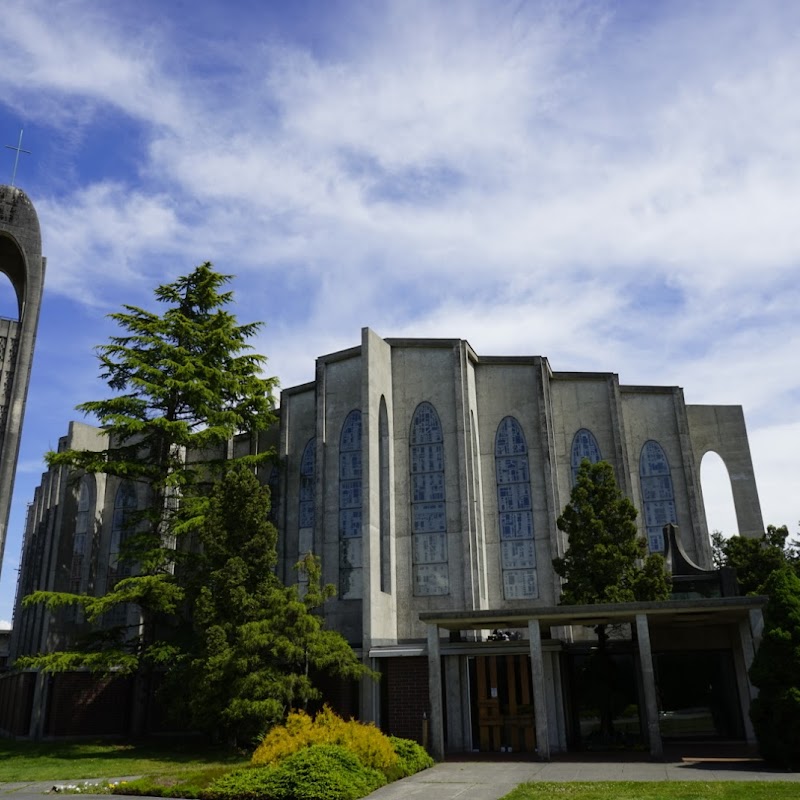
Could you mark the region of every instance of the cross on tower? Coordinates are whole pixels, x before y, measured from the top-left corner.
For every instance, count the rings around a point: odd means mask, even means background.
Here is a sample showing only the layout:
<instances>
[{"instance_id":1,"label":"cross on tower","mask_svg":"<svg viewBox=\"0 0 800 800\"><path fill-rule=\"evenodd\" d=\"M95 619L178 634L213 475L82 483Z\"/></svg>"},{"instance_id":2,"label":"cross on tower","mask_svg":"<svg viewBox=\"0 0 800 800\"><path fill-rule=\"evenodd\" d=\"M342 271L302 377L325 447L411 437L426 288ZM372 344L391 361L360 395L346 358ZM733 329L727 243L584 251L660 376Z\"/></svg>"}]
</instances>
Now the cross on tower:
<instances>
[{"instance_id":1,"label":"cross on tower","mask_svg":"<svg viewBox=\"0 0 800 800\"><path fill-rule=\"evenodd\" d=\"M30 154L30 152L21 148L23 133L22 128L20 131L18 145L15 147L7 144L5 147L16 151L12 177L10 184L13 188L16 177L19 155L21 153Z\"/></svg>"}]
</instances>

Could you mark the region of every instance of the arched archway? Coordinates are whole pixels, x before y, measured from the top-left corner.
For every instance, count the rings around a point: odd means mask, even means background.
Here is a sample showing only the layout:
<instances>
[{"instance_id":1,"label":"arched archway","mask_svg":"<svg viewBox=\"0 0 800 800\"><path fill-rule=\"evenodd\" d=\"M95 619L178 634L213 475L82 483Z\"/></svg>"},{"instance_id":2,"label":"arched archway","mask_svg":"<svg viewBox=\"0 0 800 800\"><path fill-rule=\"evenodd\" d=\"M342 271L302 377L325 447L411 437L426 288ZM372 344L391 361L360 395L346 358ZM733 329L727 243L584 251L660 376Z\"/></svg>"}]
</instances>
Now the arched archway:
<instances>
[{"instance_id":1,"label":"arched archway","mask_svg":"<svg viewBox=\"0 0 800 800\"><path fill-rule=\"evenodd\" d=\"M727 467L720 455L710 450L704 454L701 462L700 477L707 524L709 534L719 530L726 538L739 534L739 530L730 477Z\"/></svg>"},{"instance_id":2,"label":"arched archway","mask_svg":"<svg viewBox=\"0 0 800 800\"><path fill-rule=\"evenodd\" d=\"M18 314L19 310L17 296L11 281L4 273L0 271L0 318L18 320Z\"/></svg>"}]
</instances>

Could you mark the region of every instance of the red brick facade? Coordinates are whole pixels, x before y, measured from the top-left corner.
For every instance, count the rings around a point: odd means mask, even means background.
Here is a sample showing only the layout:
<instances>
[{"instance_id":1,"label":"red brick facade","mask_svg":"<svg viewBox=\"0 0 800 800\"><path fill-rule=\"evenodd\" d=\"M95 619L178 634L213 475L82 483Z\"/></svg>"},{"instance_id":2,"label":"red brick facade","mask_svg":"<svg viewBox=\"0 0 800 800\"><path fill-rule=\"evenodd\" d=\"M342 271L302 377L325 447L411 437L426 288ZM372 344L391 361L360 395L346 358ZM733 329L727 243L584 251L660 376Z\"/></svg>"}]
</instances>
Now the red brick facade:
<instances>
[{"instance_id":1,"label":"red brick facade","mask_svg":"<svg viewBox=\"0 0 800 800\"><path fill-rule=\"evenodd\" d=\"M50 680L48 709L45 731L45 736L98 735L124 735L128 732L131 691L131 679L119 677L101 677L88 672L55 674Z\"/></svg>"},{"instance_id":2,"label":"red brick facade","mask_svg":"<svg viewBox=\"0 0 800 800\"><path fill-rule=\"evenodd\" d=\"M35 673L17 673L5 675L0 678L0 730L4 735L17 736L28 736L36 677Z\"/></svg>"},{"instance_id":3,"label":"red brick facade","mask_svg":"<svg viewBox=\"0 0 800 800\"><path fill-rule=\"evenodd\" d=\"M427 658L423 656L380 659L379 666L382 672L381 684L382 726L385 732L389 734L422 742L423 716L429 715L428 672Z\"/></svg>"}]
</instances>

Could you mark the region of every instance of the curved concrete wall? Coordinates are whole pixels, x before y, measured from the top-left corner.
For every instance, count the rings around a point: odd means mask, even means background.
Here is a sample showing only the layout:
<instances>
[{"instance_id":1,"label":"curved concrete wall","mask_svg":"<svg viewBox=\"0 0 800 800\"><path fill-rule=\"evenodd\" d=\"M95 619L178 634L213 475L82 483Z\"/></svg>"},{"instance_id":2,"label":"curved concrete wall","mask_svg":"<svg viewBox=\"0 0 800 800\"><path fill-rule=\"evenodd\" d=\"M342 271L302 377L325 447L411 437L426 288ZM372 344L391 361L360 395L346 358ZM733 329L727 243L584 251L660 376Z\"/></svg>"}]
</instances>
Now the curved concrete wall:
<instances>
[{"instance_id":1,"label":"curved concrete wall","mask_svg":"<svg viewBox=\"0 0 800 800\"><path fill-rule=\"evenodd\" d=\"M0 342L3 352L0 358L0 494L0 565L3 556L26 400L41 302L46 262L41 253L41 236L37 214L29 198L19 188L0 186L0 271L9 277L17 297L19 314L18 320L0 320Z\"/></svg>"}]
</instances>

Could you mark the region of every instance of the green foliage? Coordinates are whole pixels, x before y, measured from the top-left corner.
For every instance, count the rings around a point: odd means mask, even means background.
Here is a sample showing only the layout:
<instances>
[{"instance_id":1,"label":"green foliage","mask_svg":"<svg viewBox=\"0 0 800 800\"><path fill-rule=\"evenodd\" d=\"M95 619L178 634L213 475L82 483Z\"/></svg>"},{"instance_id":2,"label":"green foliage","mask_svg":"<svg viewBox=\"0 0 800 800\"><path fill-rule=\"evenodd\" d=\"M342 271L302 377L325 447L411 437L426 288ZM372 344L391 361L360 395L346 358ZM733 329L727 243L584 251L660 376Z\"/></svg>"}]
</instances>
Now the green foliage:
<instances>
[{"instance_id":1,"label":"green foliage","mask_svg":"<svg viewBox=\"0 0 800 800\"><path fill-rule=\"evenodd\" d=\"M621 781L545 782L523 783L500 800L553 800L554 796L561 800L796 800L798 793L798 783L786 781L719 781L696 780L692 781Z\"/></svg>"},{"instance_id":2,"label":"green foliage","mask_svg":"<svg viewBox=\"0 0 800 800\"><path fill-rule=\"evenodd\" d=\"M390 739L372 724L366 724L353 720L346 721L337 716L327 705L313 720L303 711L292 712L288 717L285 725L275 726L266 736L253 755L252 762L255 766L280 764L288 756L312 745L340 745L355 755L364 766L381 771L386 776L392 775L398 766L400 760Z\"/></svg>"},{"instance_id":3,"label":"green foliage","mask_svg":"<svg viewBox=\"0 0 800 800\"><path fill-rule=\"evenodd\" d=\"M277 766L257 768L229 774L213 784L205 794L207 800L257 800L268 798L272 800L356 800L374 791L386 782L385 777L377 770L364 766L354 754L342 745L313 745L286 757Z\"/></svg>"},{"instance_id":4,"label":"green foliage","mask_svg":"<svg viewBox=\"0 0 800 800\"><path fill-rule=\"evenodd\" d=\"M785 565L772 573L761 588L770 596L765 612L765 629L761 644L750 669L750 679L759 689L759 695L751 705L750 713L757 736L761 753L766 760L791 769L800 769L800 578L789 566Z\"/></svg>"},{"instance_id":5,"label":"green foliage","mask_svg":"<svg viewBox=\"0 0 800 800\"><path fill-rule=\"evenodd\" d=\"M564 557L553 559L554 570L565 579L561 602L568 605L579 604L614 603L667 599L671 590L663 557L657 554L647 555L645 541L638 534L635 521L637 512L634 506L618 489L611 465L606 462L592 464L585 458L579 469L570 501L557 521L558 528L568 535L569 545Z\"/></svg>"},{"instance_id":6,"label":"green foliage","mask_svg":"<svg viewBox=\"0 0 800 800\"><path fill-rule=\"evenodd\" d=\"M212 748L195 738L170 739L160 737L157 742L87 741L63 741L33 742L0 737L0 782L19 782L113 778L122 775L156 775L164 782L173 784L197 775L201 771L215 771L219 774L245 765L245 760L239 752L221 748Z\"/></svg>"},{"instance_id":7,"label":"green foliage","mask_svg":"<svg viewBox=\"0 0 800 800\"><path fill-rule=\"evenodd\" d=\"M435 762L425 749L415 741L390 735L389 739L399 760L395 777L400 778L409 776L433 766Z\"/></svg>"},{"instance_id":8,"label":"green foliage","mask_svg":"<svg viewBox=\"0 0 800 800\"><path fill-rule=\"evenodd\" d=\"M558 528L567 534L569 545L564 557L553 559L554 571L565 579L562 589L561 603L566 605L620 603L669 599L670 581L663 558L660 554L648 554L645 540L639 536L635 521L637 512L631 501L622 495L617 485L611 465L603 461L593 464L585 458L579 468L570 501L557 521ZM598 649L589 663L591 673L601 686L598 692L602 739L608 745L613 739L614 694L613 689L613 665L607 655L606 644L608 637L606 625L599 625L595 628L598 638Z\"/></svg>"},{"instance_id":9,"label":"green foliage","mask_svg":"<svg viewBox=\"0 0 800 800\"><path fill-rule=\"evenodd\" d=\"M740 588L743 594L759 594L764 592L764 586L772 573L786 566L791 567L800 574L800 557L797 544L789 542L789 532L787 526L778 527L770 525L763 536L755 538L739 536L734 536L726 540L720 536L715 540L712 534L712 546L719 546L721 565L735 568Z\"/></svg>"},{"instance_id":10,"label":"green foliage","mask_svg":"<svg viewBox=\"0 0 800 800\"><path fill-rule=\"evenodd\" d=\"M134 574L118 582L101 598L36 593L28 602L42 602L53 608L71 603L83 606L89 622L100 622L104 614L120 604L134 604L142 623L81 644L72 654L45 654L26 661L26 665L52 670L78 666L77 651L87 652L83 667L106 670L116 662L130 672L163 660L168 646L160 634L176 624L175 613L182 609L183 587L175 577L175 564L183 555L176 536L196 527L204 516L209 485L227 462L226 444L237 432L262 430L275 420L272 393L277 381L259 376L266 359L250 352L249 338L258 330L260 323L240 325L226 307L232 300L232 293L221 289L231 280L205 263L172 283L157 287L154 299L165 306L162 314L127 305L111 316L124 332L97 349L102 376L113 393L110 397L81 404L78 408L97 419L109 438L105 450L69 450L47 454L48 465L69 468L77 478L82 472L101 473L133 481L145 487L146 505L132 514L118 558ZM270 454L241 458L252 467ZM105 658L97 656L97 649L108 650Z\"/></svg>"},{"instance_id":11,"label":"green foliage","mask_svg":"<svg viewBox=\"0 0 800 800\"><path fill-rule=\"evenodd\" d=\"M311 680L312 669L354 679L368 672L339 633L325 629L322 618L313 612L313 604L330 596L326 588L314 584L319 562L311 558L306 564L313 572L306 598L300 598L296 587L285 587L275 575L277 531L269 520L270 493L244 464L229 468L212 490L199 534L202 549L192 566L187 592L196 632L189 656L175 669L164 693L177 705L188 708L193 725L231 740L246 744L271 725L283 719L290 708L321 696Z\"/></svg>"}]
</instances>

